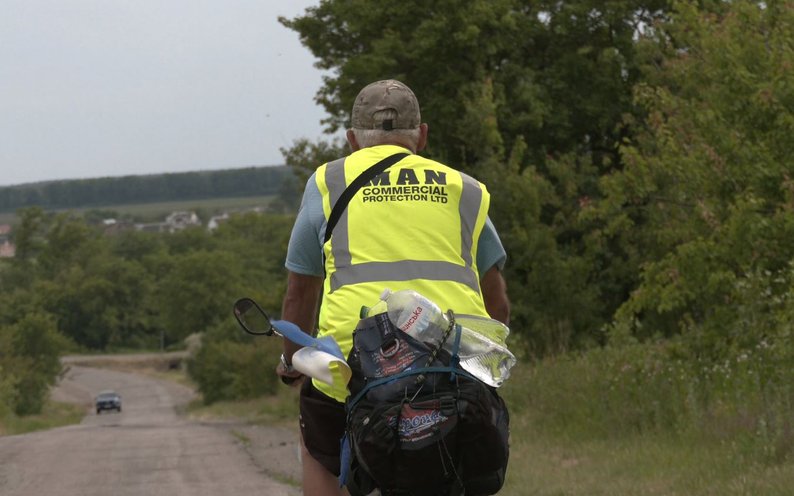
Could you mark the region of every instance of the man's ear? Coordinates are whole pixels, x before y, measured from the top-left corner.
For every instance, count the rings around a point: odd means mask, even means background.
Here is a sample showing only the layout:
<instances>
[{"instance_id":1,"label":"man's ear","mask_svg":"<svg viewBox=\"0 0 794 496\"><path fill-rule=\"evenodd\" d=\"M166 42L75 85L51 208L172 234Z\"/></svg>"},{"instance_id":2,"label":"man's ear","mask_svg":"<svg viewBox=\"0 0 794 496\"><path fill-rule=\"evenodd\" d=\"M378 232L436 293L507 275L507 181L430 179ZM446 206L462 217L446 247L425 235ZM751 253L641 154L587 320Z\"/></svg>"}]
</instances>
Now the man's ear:
<instances>
[{"instance_id":1,"label":"man's ear","mask_svg":"<svg viewBox=\"0 0 794 496\"><path fill-rule=\"evenodd\" d=\"M416 152L420 152L426 147L428 135L428 126L426 123L422 123L419 128L420 130L420 135L417 144L417 148Z\"/></svg>"},{"instance_id":2,"label":"man's ear","mask_svg":"<svg viewBox=\"0 0 794 496\"><path fill-rule=\"evenodd\" d=\"M346 133L346 137L351 149L353 152L357 151L361 148L358 143L356 139L355 135L352 129L348 129Z\"/></svg>"}]
</instances>

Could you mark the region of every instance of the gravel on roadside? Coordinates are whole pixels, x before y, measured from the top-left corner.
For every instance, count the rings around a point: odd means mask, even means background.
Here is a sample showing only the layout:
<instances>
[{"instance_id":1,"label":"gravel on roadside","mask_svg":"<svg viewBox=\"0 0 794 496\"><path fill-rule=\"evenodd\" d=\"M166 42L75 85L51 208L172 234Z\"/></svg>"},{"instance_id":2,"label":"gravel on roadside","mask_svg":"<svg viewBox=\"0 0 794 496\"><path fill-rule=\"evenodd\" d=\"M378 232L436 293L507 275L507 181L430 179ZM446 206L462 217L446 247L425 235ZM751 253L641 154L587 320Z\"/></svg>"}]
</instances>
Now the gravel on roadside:
<instances>
[{"instance_id":1,"label":"gravel on roadside","mask_svg":"<svg viewBox=\"0 0 794 496\"><path fill-rule=\"evenodd\" d=\"M259 467L269 476L281 482L294 486L296 496L303 495L300 486L302 469L300 455L299 435L297 431L283 427L239 424L229 428L231 434L235 436L255 463Z\"/></svg>"}]
</instances>

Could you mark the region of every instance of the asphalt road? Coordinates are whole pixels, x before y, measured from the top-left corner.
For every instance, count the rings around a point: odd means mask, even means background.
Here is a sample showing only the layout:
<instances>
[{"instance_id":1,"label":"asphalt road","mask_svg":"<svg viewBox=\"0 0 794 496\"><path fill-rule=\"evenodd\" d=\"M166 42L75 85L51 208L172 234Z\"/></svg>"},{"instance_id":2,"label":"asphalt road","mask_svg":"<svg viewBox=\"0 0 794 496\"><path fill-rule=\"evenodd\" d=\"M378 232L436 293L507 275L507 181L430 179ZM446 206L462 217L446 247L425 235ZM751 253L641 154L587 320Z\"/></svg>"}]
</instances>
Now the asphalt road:
<instances>
[{"instance_id":1,"label":"asphalt road","mask_svg":"<svg viewBox=\"0 0 794 496\"><path fill-rule=\"evenodd\" d=\"M120 496L185 496L250 495L289 496L296 494L295 488L272 479L255 460L249 449L226 428L190 421L177 415L175 408L191 399L192 391L179 385L145 376L102 369L73 366L54 393L56 399L84 403L88 412L81 424L23 435L0 437L0 493L4 496L94 496L110 494ZM92 398L102 389L115 389L122 397L123 413L107 412L97 416L92 409Z\"/></svg>"}]
</instances>

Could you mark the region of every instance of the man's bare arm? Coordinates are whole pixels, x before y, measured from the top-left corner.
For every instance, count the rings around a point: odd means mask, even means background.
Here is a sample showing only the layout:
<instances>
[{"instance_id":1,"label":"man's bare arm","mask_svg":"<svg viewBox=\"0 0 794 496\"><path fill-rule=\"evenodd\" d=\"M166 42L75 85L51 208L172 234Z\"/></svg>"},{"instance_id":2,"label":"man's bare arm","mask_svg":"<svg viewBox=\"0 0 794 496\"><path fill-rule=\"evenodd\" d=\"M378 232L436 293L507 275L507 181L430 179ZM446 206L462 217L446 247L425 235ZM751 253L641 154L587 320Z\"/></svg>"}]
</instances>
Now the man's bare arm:
<instances>
[{"instance_id":1,"label":"man's bare arm","mask_svg":"<svg viewBox=\"0 0 794 496\"><path fill-rule=\"evenodd\" d=\"M288 271L287 287L282 306L281 318L296 324L306 333L313 335L316 321L319 300L324 282L322 277L304 275ZM291 362L292 355L300 348L291 341L284 339L284 354L287 360Z\"/></svg>"},{"instance_id":2,"label":"man's bare arm","mask_svg":"<svg viewBox=\"0 0 794 496\"><path fill-rule=\"evenodd\" d=\"M485 273L480 282L486 309L490 317L509 326L510 314L510 304L506 290L506 283L502 275L497 266L493 266Z\"/></svg>"}]
</instances>

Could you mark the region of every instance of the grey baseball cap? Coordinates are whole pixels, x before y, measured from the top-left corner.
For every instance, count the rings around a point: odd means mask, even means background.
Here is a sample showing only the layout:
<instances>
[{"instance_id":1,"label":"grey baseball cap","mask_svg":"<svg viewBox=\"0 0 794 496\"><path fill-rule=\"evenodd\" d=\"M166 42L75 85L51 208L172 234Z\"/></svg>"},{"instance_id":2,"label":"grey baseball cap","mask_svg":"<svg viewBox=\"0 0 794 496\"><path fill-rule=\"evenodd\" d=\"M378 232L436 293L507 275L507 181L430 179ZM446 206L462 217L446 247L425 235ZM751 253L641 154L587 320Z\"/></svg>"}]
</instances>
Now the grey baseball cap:
<instances>
[{"instance_id":1,"label":"grey baseball cap","mask_svg":"<svg viewBox=\"0 0 794 496\"><path fill-rule=\"evenodd\" d=\"M421 120L419 105L416 96L410 88L398 80L390 79L375 82L368 85L361 90L355 100L351 115L352 127L356 129L381 129L385 130L400 129L414 129L420 126ZM395 118L385 120L375 119L374 113L391 108L397 114Z\"/></svg>"}]
</instances>

